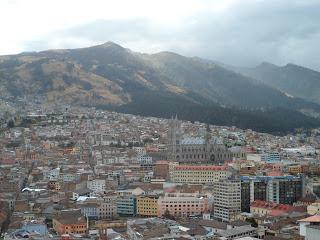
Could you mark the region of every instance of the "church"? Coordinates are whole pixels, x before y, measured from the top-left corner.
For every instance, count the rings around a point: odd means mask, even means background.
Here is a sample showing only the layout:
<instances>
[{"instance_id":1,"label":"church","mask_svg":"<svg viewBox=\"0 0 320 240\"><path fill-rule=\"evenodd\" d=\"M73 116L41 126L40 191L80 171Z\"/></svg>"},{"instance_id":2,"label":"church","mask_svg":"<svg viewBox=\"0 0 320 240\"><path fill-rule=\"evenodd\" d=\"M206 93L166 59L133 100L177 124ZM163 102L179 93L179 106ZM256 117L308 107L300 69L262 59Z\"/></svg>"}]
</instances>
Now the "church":
<instances>
[{"instance_id":1,"label":"church","mask_svg":"<svg viewBox=\"0 0 320 240\"><path fill-rule=\"evenodd\" d=\"M232 160L235 158L245 158L245 153L242 151L231 151L225 146L221 140L216 138L212 138L209 127L208 125L207 128L206 133L204 137L184 137L182 131L181 127L181 123L176 117L170 120L169 125L168 136L167 155L167 159L171 161L175 161L181 164L185 163L188 164L215 164L213 165L223 164L225 161Z\"/></svg>"}]
</instances>

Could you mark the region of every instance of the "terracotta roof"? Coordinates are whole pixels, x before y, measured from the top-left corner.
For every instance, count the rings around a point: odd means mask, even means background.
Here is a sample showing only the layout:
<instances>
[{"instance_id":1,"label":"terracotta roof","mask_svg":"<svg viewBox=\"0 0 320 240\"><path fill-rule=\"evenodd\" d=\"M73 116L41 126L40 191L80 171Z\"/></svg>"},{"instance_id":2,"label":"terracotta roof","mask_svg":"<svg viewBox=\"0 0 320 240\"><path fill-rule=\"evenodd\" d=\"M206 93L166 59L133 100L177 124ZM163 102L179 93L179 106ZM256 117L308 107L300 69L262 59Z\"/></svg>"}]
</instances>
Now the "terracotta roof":
<instances>
[{"instance_id":1,"label":"terracotta roof","mask_svg":"<svg viewBox=\"0 0 320 240\"><path fill-rule=\"evenodd\" d=\"M317 215L314 215L310 217L299 220L297 221L302 222L320 222L320 215L316 214Z\"/></svg>"},{"instance_id":2,"label":"terracotta roof","mask_svg":"<svg viewBox=\"0 0 320 240\"><path fill-rule=\"evenodd\" d=\"M212 171L227 170L227 167L225 166L201 166L185 165L180 165L175 167L176 170L190 170L194 171L195 170L206 171L210 170Z\"/></svg>"},{"instance_id":3,"label":"terracotta roof","mask_svg":"<svg viewBox=\"0 0 320 240\"><path fill-rule=\"evenodd\" d=\"M295 207L291 205L285 204L276 204L276 203L259 200L255 200L257 201L252 202L250 206L252 207L268 209L268 210L272 210L270 211L270 215L276 216L281 214L282 213L293 211L295 210Z\"/></svg>"}]
</instances>

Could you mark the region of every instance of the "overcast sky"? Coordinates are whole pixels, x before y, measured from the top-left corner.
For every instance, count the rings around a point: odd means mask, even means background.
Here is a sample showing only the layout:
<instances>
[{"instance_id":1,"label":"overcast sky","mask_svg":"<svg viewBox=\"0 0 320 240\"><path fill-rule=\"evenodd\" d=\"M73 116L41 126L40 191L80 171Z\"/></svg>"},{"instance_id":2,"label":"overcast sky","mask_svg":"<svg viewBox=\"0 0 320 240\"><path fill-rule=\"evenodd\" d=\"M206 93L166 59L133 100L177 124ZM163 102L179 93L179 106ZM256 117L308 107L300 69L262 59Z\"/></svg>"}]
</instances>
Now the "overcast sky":
<instances>
[{"instance_id":1,"label":"overcast sky","mask_svg":"<svg viewBox=\"0 0 320 240\"><path fill-rule=\"evenodd\" d=\"M129 0L125 1L119 0L110 1L106 0L0 0L0 54L12 54L24 51L36 51L57 48L74 48L94 45L112 41L135 51L152 53L166 50L176 52L188 56L196 56L242 66L251 66L256 65L263 61L267 61L282 65L291 62L320 70L320 0L189 0Z\"/></svg>"}]
</instances>

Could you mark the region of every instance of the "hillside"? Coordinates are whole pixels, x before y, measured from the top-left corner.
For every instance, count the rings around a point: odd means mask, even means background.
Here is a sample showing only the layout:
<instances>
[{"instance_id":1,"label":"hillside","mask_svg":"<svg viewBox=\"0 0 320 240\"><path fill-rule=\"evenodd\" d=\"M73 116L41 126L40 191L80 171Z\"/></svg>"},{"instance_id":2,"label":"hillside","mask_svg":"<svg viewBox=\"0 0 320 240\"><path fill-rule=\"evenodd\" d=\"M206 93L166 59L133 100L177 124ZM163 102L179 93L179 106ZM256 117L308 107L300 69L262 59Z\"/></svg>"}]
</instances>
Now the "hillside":
<instances>
[{"instance_id":1,"label":"hillside","mask_svg":"<svg viewBox=\"0 0 320 240\"><path fill-rule=\"evenodd\" d=\"M320 104L320 72L315 71L304 67L293 64L288 64L284 66L277 66L273 64L267 63L263 63L258 66L254 68L238 68L237 70L242 74L256 79L260 81L265 84L280 90L289 94L293 96Z\"/></svg>"},{"instance_id":2,"label":"hillside","mask_svg":"<svg viewBox=\"0 0 320 240\"><path fill-rule=\"evenodd\" d=\"M260 131L277 132L289 131L299 127L312 127L319 126L319 119L306 116L301 113L316 114L320 113L320 106L297 98L293 98L272 87L213 63L194 58L188 58L174 53L164 52L152 55L137 53L113 43L108 43L88 48L57 50L52 50L14 55L0 57L0 77L1 91L10 97L43 95L48 103L65 103L84 106L93 106L137 114L167 117L177 113L181 118L193 121L197 120L222 125L235 125L245 128L252 128Z\"/></svg>"}]
</instances>

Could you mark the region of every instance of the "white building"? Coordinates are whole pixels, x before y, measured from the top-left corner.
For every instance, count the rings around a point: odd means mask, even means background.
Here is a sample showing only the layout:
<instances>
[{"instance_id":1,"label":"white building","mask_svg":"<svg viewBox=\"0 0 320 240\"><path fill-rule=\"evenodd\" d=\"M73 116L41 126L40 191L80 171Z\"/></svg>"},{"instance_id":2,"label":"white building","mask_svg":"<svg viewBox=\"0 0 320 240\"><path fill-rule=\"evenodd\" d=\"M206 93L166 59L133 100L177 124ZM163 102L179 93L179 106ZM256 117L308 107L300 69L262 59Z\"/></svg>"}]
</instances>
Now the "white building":
<instances>
[{"instance_id":1,"label":"white building","mask_svg":"<svg viewBox=\"0 0 320 240\"><path fill-rule=\"evenodd\" d=\"M56 169L46 170L44 168L43 173L44 179L46 179L52 181L57 181L59 178L60 172L60 168L54 168Z\"/></svg>"},{"instance_id":2,"label":"white building","mask_svg":"<svg viewBox=\"0 0 320 240\"><path fill-rule=\"evenodd\" d=\"M214 199L214 217L222 220L227 221L234 220L236 216L241 212L241 180L227 179L223 180L214 183L213 195Z\"/></svg>"},{"instance_id":3,"label":"white building","mask_svg":"<svg viewBox=\"0 0 320 240\"><path fill-rule=\"evenodd\" d=\"M146 155L146 151L144 147L133 147L133 150L136 152L137 156L141 156Z\"/></svg>"},{"instance_id":4,"label":"white building","mask_svg":"<svg viewBox=\"0 0 320 240\"><path fill-rule=\"evenodd\" d=\"M320 215L315 215L304 219L298 220L299 224L299 235L305 237L305 240L317 240L319 239L320 231Z\"/></svg>"},{"instance_id":5,"label":"white building","mask_svg":"<svg viewBox=\"0 0 320 240\"><path fill-rule=\"evenodd\" d=\"M152 157L150 156L144 155L142 156L138 156L137 159L139 163L143 165L146 164L152 164Z\"/></svg>"},{"instance_id":6,"label":"white building","mask_svg":"<svg viewBox=\"0 0 320 240\"><path fill-rule=\"evenodd\" d=\"M106 189L106 181L103 179L95 179L93 180L87 181L87 188L93 191L94 192L104 192Z\"/></svg>"}]
</instances>

